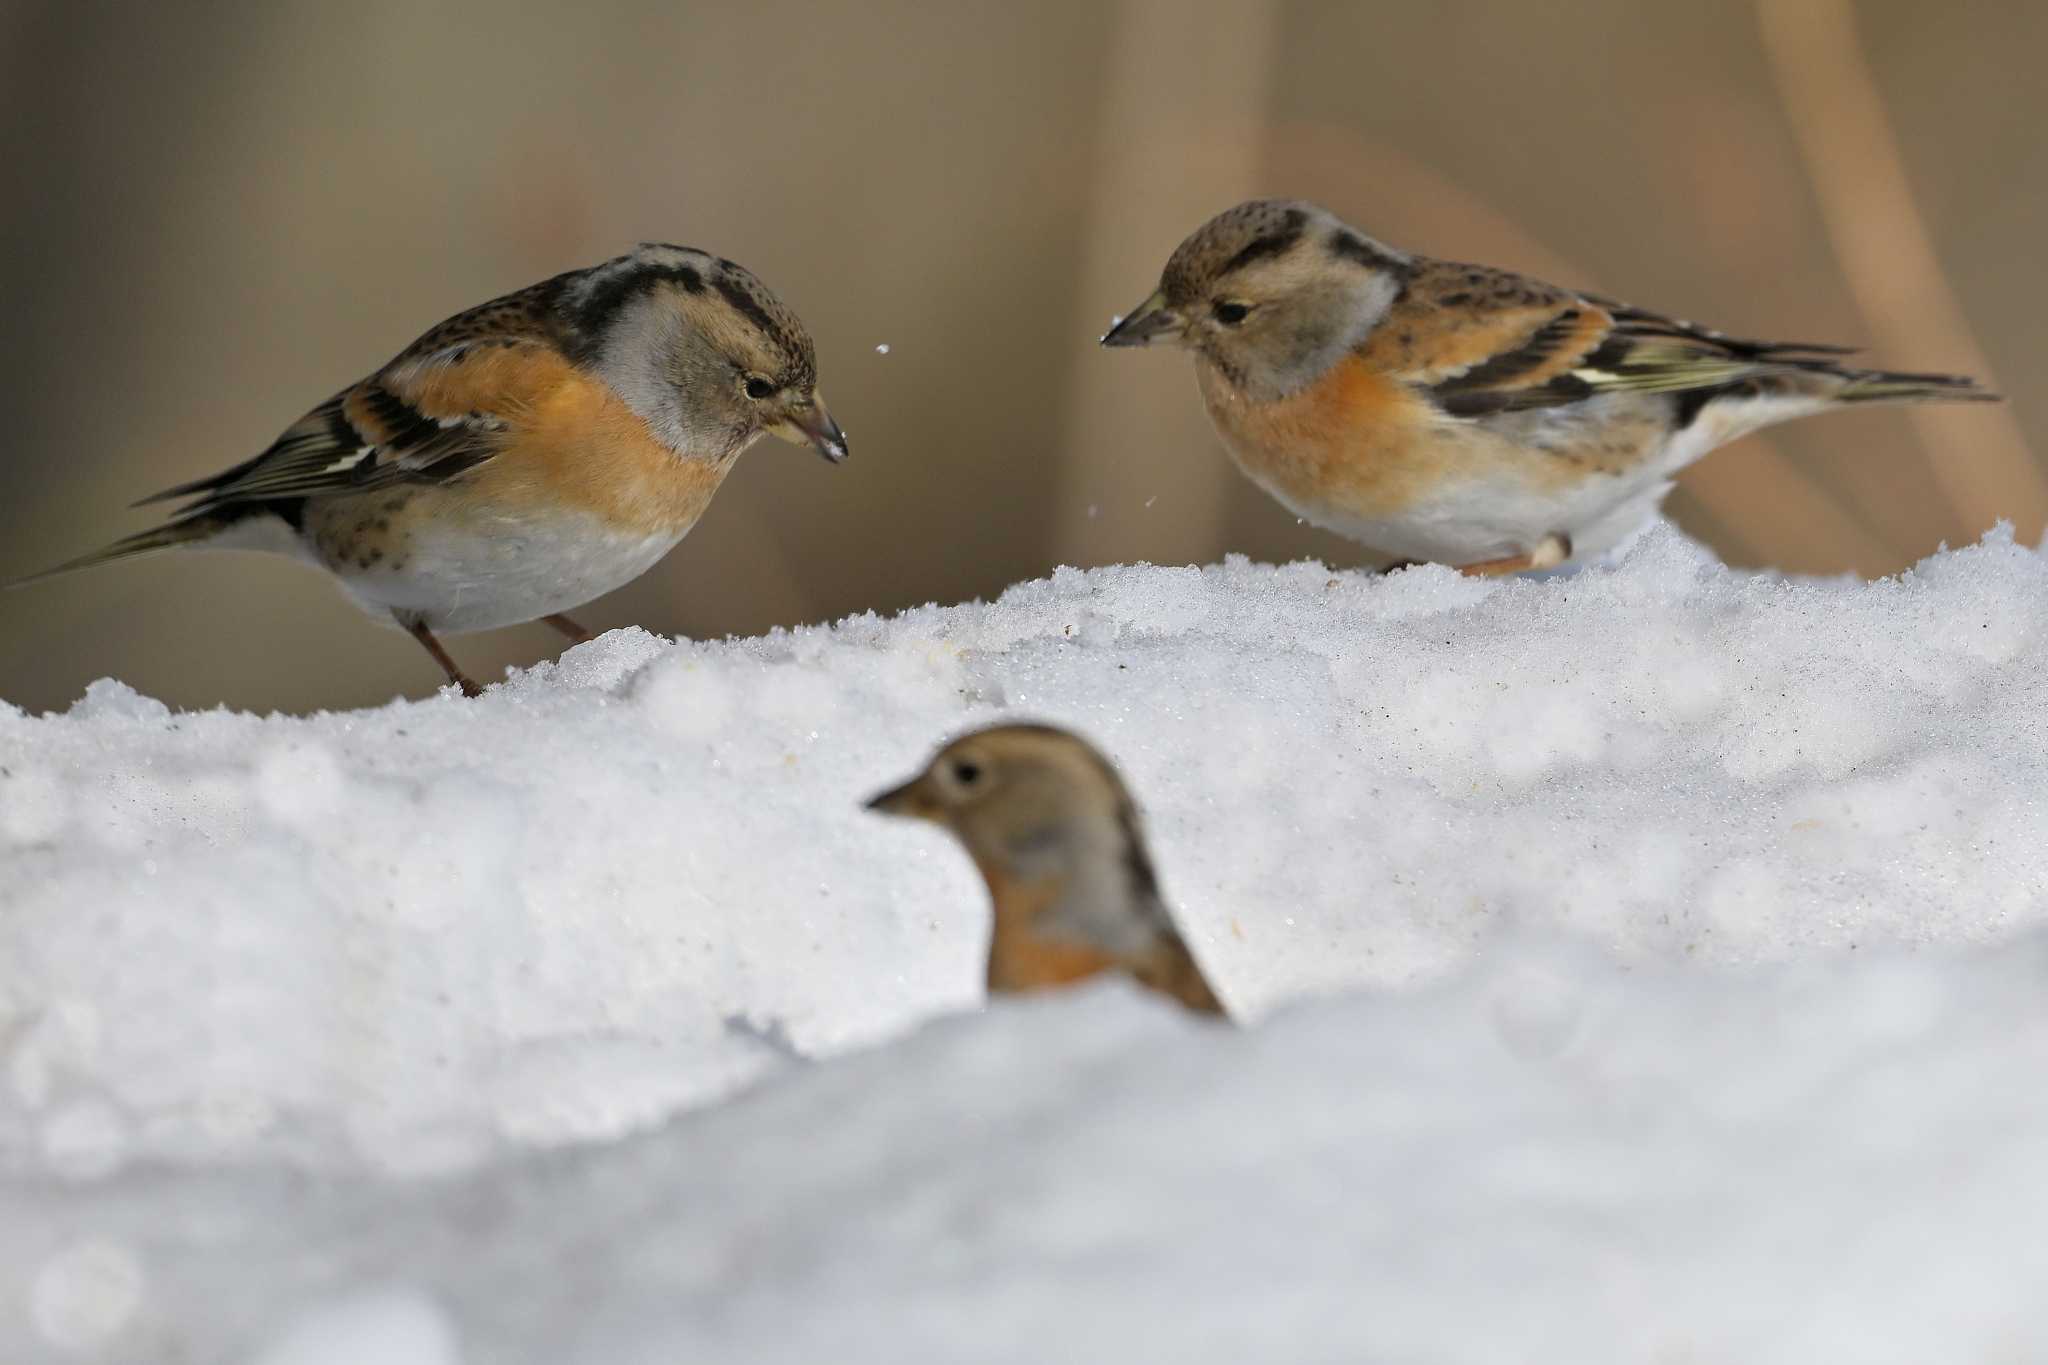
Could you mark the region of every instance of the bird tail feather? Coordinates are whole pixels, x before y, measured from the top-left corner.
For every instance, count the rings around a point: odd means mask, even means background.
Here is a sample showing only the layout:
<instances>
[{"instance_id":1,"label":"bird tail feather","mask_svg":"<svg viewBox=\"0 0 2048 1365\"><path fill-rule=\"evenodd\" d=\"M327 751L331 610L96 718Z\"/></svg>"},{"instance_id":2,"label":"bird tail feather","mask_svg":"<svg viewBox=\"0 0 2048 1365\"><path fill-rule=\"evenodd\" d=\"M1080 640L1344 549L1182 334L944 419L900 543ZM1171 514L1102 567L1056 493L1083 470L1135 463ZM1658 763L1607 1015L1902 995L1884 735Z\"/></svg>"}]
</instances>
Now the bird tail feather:
<instances>
[{"instance_id":1,"label":"bird tail feather","mask_svg":"<svg viewBox=\"0 0 2048 1365\"><path fill-rule=\"evenodd\" d=\"M226 519L210 514L201 514L175 520L158 527L131 535L95 551L28 575L1 583L0 587L15 588L79 570L209 539L227 527Z\"/></svg>"},{"instance_id":2,"label":"bird tail feather","mask_svg":"<svg viewBox=\"0 0 2048 1365\"><path fill-rule=\"evenodd\" d=\"M1848 381L1834 396L1844 402L1953 401L1989 402L2002 400L2002 395L1981 387L1975 380L1965 376L1881 371L1849 371Z\"/></svg>"}]
</instances>

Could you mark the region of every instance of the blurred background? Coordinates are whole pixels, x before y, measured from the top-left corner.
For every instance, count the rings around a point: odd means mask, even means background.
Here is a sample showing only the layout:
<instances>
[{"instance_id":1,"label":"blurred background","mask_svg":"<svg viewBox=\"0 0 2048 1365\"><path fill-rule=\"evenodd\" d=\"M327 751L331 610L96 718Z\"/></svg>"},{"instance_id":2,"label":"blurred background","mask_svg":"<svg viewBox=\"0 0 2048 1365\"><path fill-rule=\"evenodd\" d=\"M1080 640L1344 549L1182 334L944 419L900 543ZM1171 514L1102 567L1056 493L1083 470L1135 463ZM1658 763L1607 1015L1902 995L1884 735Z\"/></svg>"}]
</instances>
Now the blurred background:
<instances>
[{"instance_id":1,"label":"blurred background","mask_svg":"<svg viewBox=\"0 0 2048 1365\"><path fill-rule=\"evenodd\" d=\"M0 103L14 205L4 224L0 579L33 570L149 524L132 499L247 457L306 409L458 309L651 238L698 245L741 259L805 318L818 342L822 388L853 440L842 469L770 440L754 448L678 552L580 618L702 638L990 594L1063 563L1212 561L1227 552L1363 565L1358 547L1299 524L1235 473L1206 424L1184 356L1098 351L1093 337L1150 290L1171 247L1206 216L1252 194L1308 196L1396 245L1518 268L1751 335L1862 344L1878 365L1978 373L2011 395L2003 408L1865 410L1794 425L1726 449L1688 473L1669 510L1731 562L1806 572L1890 573L2005 516L2031 544L2048 516L2048 404L2029 367L2048 341L2048 94L2037 77L2048 6L1825 0L1643 5L1636 0L1441 5L1197 0L503 5L476 0L377 0L340 6L0 4ZM34 710L65 705L105 674L178 705L310 710L430 694L440 677L411 639L367 623L322 576L279 559L190 553L143 560L0 594L0 698ZM455 654L480 679L553 654L557 640L536 626L456 639Z\"/></svg>"}]
</instances>

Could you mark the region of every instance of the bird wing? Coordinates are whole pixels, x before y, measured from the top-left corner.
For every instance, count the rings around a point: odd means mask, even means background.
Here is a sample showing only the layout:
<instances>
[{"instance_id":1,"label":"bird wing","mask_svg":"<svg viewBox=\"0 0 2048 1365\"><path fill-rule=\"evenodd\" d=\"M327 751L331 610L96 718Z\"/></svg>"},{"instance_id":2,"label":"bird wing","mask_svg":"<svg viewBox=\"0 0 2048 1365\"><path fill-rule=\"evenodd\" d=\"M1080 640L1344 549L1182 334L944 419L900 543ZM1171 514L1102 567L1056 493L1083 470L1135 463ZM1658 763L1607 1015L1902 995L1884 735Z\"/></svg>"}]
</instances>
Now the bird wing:
<instances>
[{"instance_id":1,"label":"bird wing","mask_svg":"<svg viewBox=\"0 0 2048 1365\"><path fill-rule=\"evenodd\" d=\"M221 473L157 493L143 503L191 497L186 513L236 505L366 491L401 482L440 482L455 478L500 453L525 410L573 367L562 350L538 292L544 284L479 306L439 324L379 371L315 407L254 458Z\"/></svg>"},{"instance_id":2,"label":"bird wing","mask_svg":"<svg viewBox=\"0 0 2048 1365\"><path fill-rule=\"evenodd\" d=\"M1567 405L1607 392L1678 393L1720 390L1762 377L1836 368L1830 358L1848 353L1848 348L1745 340L1593 295L1579 294L1504 271L1445 262L1421 268L1360 352L1364 359L1419 388L1446 414L1460 418Z\"/></svg>"}]
</instances>

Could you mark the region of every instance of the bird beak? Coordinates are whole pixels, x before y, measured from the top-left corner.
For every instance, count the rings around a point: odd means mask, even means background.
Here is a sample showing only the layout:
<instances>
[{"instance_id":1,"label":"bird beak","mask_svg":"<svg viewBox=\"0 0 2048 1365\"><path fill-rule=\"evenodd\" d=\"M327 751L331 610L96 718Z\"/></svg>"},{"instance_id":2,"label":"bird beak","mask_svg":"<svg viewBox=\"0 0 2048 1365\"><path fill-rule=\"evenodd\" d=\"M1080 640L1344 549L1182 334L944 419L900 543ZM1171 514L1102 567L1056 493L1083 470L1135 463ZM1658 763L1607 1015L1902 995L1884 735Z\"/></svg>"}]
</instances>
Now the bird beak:
<instances>
[{"instance_id":1,"label":"bird beak","mask_svg":"<svg viewBox=\"0 0 2048 1365\"><path fill-rule=\"evenodd\" d=\"M846 435L825 407L821 397L814 396L802 406L793 410L770 431L793 444L812 446L828 462L836 464L846 460L849 454Z\"/></svg>"},{"instance_id":2,"label":"bird beak","mask_svg":"<svg viewBox=\"0 0 2048 1365\"><path fill-rule=\"evenodd\" d=\"M1151 295L1132 312L1119 320L1099 341L1104 347L1122 347L1143 346L1160 336L1179 336L1186 330L1183 318L1168 306L1163 290Z\"/></svg>"},{"instance_id":3,"label":"bird beak","mask_svg":"<svg viewBox=\"0 0 2048 1365\"><path fill-rule=\"evenodd\" d=\"M924 775L873 796L863 804L866 809L882 813L913 818L929 818L930 803L924 792Z\"/></svg>"}]
</instances>

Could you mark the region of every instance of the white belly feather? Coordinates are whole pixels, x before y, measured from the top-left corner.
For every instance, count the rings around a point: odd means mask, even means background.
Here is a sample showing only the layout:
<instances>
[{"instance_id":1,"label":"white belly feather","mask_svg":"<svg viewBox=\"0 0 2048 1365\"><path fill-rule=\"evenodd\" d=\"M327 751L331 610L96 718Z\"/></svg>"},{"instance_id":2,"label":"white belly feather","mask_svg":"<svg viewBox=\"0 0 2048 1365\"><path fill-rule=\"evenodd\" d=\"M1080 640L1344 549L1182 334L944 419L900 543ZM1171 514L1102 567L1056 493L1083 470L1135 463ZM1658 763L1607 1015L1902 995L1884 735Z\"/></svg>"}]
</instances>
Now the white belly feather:
<instances>
[{"instance_id":1,"label":"white belly feather","mask_svg":"<svg viewBox=\"0 0 2048 1365\"><path fill-rule=\"evenodd\" d=\"M1615 395L1588 403L1494 419L1464 429L1467 440L1505 440L1482 459L1447 461L1445 476L1420 499L1384 517L1359 515L1354 509L1300 501L1261 475L1250 461L1239 462L1254 481L1302 518L1399 559L1469 565L1526 553L1552 534L1569 536L1576 561L1597 557L1625 543L1654 518L1677 473L1712 450L1761 427L1827 408L1825 398L1794 396L1717 400L1682 431L1660 434L1639 460L1619 470L1560 480L1545 466L1561 456L1551 453L1601 438L1603 425L1626 415L1660 411L1649 406L1662 400L1635 395Z\"/></svg>"},{"instance_id":2,"label":"white belly feather","mask_svg":"<svg viewBox=\"0 0 2048 1365\"><path fill-rule=\"evenodd\" d=\"M419 524L412 529L406 556L395 569L385 562L364 569L351 563L331 566L347 591L371 615L386 619L394 613L417 618L436 633L456 634L522 623L582 605L640 576L679 542L685 532L624 536L595 518L577 514L556 514L544 520L487 519Z\"/></svg>"}]
</instances>

